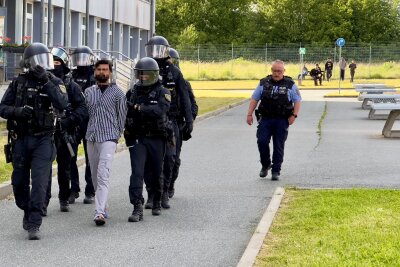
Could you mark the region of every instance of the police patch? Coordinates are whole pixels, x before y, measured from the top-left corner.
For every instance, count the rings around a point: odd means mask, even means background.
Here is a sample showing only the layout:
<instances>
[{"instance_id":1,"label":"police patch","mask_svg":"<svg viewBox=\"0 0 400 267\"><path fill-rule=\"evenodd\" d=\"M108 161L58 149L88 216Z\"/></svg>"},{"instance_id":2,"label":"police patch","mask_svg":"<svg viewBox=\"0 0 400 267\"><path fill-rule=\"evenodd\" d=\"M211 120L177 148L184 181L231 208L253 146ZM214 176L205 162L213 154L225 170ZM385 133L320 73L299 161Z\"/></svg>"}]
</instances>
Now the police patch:
<instances>
[{"instance_id":1,"label":"police patch","mask_svg":"<svg viewBox=\"0 0 400 267\"><path fill-rule=\"evenodd\" d=\"M66 94L67 92L65 85L61 84L60 83L59 87L62 93Z\"/></svg>"},{"instance_id":2,"label":"police patch","mask_svg":"<svg viewBox=\"0 0 400 267\"><path fill-rule=\"evenodd\" d=\"M296 92L298 96L301 96L299 89L300 88L296 88Z\"/></svg>"},{"instance_id":3,"label":"police patch","mask_svg":"<svg viewBox=\"0 0 400 267\"><path fill-rule=\"evenodd\" d=\"M169 94L164 94L165 99L169 102L171 102L171 95Z\"/></svg>"}]
</instances>

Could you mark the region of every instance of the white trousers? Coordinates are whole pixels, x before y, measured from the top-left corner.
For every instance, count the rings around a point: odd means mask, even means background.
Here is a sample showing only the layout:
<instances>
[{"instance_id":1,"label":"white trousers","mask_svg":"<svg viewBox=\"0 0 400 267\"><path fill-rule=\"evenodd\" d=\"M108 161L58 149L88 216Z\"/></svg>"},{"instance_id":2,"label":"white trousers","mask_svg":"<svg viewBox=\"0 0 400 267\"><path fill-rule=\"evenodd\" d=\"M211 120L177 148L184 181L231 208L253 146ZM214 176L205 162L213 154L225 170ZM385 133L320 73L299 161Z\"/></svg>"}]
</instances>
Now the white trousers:
<instances>
[{"instance_id":1,"label":"white trousers","mask_svg":"<svg viewBox=\"0 0 400 267\"><path fill-rule=\"evenodd\" d=\"M87 141L87 149L91 172L92 176L92 180L95 191L95 196L96 216L100 214L106 215L106 210L108 206L108 197L110 181L109 181L112 162L113 160L117 145L115 142L111 141L101 142L102 143L96 142Z\"/></svg>"}]
</instances>

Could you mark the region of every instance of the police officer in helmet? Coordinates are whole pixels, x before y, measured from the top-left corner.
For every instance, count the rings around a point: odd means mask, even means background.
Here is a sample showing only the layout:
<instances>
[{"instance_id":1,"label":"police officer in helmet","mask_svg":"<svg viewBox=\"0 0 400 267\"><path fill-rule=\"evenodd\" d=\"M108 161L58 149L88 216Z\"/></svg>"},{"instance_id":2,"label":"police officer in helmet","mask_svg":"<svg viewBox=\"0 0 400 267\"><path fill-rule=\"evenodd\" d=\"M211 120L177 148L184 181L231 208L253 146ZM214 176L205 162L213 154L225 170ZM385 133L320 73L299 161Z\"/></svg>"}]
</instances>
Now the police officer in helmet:
<instances>
[{"instance_id":1,"label":"police officer in helmet","mask_svg":"<svg viewBox=\"0 0 400 267\"><path fill-rule=\"evenodd\" d=\"M193 131L193 118L191 108L191 104L185 81L180 70L169 61L169 43L163 36L153 36L148 42L145 47L147 56L156 60L160 69L161 82L164 87L170 91L171 95L171 104L168 113L168 117L171 122L177 143L181 142L179 140L180 135L177 119L183 116L185 123L181 132L188 135ZM170 208L168 190L171 182L173 169L176 161L176 146L168 146L164 160L164 166L163 170L164 176L163 192L161 206L166 209ZM148 201L145 206L145 208L151 208L152 201L150 193Z\"/></svg>"},{"instance_id":2,"label":"police officer in helmet","mask_svg":"<svg viewBox=\"0 0 400 267\"><path fill-rule=\"evenodd\" d=\"M54 68L52 55L46 46L40 43L33 43L25 49L23 57L23 65L28 71L19 75L10 84L0 104L0 116L7 119L7 127L11 141L12 161L13 167L12 182L16 205L24 211L23 228L28 231L28 239L33 240L40 239L39 229L42 223L42 209L44 204L47 186L52 164L56 153L54 138L55 113L65 110L68 104L62 91L64 87L61 80L48 72Z\"/></svg>"},{"instance_id":3,"label":"police officer in helmet","mask_svg":"<svg viewBox=\"0 0 400 267\"><path fill-rule=\"evenodd\" d=\"M68 107L63 113L58 115L55 136L55 142L57 149L57 156L58 172L57 172L59 188L59 192L60 210L63 212L69 212L69 204L74 203L77 192L79 192L79 185L72 183L70 188L72 158L76 157L78 148L77 135L77 130L79 126L88 116L88 112L85 103L85 99L78 84L74 82L70 76L69 61L69 55L62 47L54 47L51 51L54 63L54 69L52 73L63 81L66 89L68 100ZM51 195L51 179L50 177L47 193L47 198L45 204L44 213L47 214L47 208ZM72 190L75 194L70 194Z\"/></svg>"},{"instance_id":4,"label":"police officer in helmet","mask_svg":"<svg viewBox=\"0 0 400 267\"><path fill-rule=\"evenodd\" d=\"M128 91L126 95L128 108L124 135L126 143L129 148L131 163L131 172L129 191L130 202L134 207L132 214L129 218L129 222L137 222L143 220L143 181L146 174L146 183L150 190L149 194L153 195L152 214L156 216L161 215L161 208L160 203L162 191L162 180L163 158L165 153L167 136L166 128L167 120L167 113L170 107L171 97L169 91L162 86L159 80L159 68L157 63L153 58L145 57L138 61L134 69L135 77L137 81L133 88Z\"/></svg>"},{"instance_id":5,"label":"police officer in helmet","mask_svg":"<svg viewBox=\"0 0 400 267\"><path fill-rule=\"evenodd\" d=\"M260 159L262 167L259 175L263 178L267 176L268 170L272 168L272 175L271 180L279 180L284 153L284 147L288 134L289 126L294 123L299 113L301 102L301 97L297 87L291 77L284 76L285 69L284 62L280 60L276 60L272 65L272 75L269 75L260 81L251 98L247 115L247 123L252 126L253 118L252 114L259 102L258 110L260 117L258 118L257 139L258 147L260 155ZM273 147L272 162L271 159L269 144L272 137L273 143Z\"/></svg>"},{"instance_id":6,"label":"police officer in helmet","mask_svg":"<svg viewBox=\"0 0 400 267\"><path fill-rule=\"evenodd\" d=\"M180 156L181 151L182 141L188 141L191 137L191 133L183 132L183 128L185 124L183 115L177 119L179 130L180 136L177 140L176 157L175 162L172 173L171 181L169 186L168 191L169 198L172 198L175 192L174 185L179 173L179 168L181 163ZM197 117L198 111L198 106L196 102L190 82L185 79L186 88L188 92L191 104L191 109L193 120ZM178 51L170 47L169 50L170 60L172 64L179 68L179 64L180 58Z\"/></svg>"},{"instance_id":7,"label":"police officer in helmet","mask_svg":"<svg viewBox=\"0 0 400 267\"><path fill-rule=\"evenodd\" d=\"M94 71L95 57L91 48L84 46L80 46L73 51L71 55L71 63L74 68L72 72L72 77L75 82L81 87L82 92L85 92L86 88L96 84L96 81L94 77ZM85 180L86 182L84 204L90 204L94 203L94 198L95 192L92 180L89 162L87 152L87 147L85 138L88 122L88 118L80 124L79 130L78 143L83 140L85 155L86 166L85 173ZM74 201L73 197L78 198L80 189L79 186L79 174L76 162L75 156L72 161L71 172L71 183L75 185L72 189L71 196L69 200L72 204Z\"/></svg>"}]
</instances>

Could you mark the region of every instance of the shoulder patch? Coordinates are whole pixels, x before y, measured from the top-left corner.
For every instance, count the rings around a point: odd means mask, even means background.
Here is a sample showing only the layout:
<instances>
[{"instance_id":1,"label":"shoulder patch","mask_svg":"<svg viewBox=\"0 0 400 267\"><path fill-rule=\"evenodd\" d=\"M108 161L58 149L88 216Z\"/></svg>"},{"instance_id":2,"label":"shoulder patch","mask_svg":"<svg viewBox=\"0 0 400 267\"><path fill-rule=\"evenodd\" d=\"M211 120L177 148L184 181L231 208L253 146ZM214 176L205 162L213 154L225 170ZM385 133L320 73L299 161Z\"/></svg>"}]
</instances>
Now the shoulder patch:
<instances>
[{"instance_id":1,"label":"shoulder patch","mask_svg":"<svg viewBox=\"0 0 400 267\"><path fill-rule=\"evenodd\" d=\"M169 94L164 94L165 99L169 102L171 102L171 95Z\"/></svg>"},{"instance_id":2,"label":"shoulder patch","mask_svg":"<svg viewBox=\"0 0 400 267\"><path fill-rule=\"evenodd\" d=\"M67 92L66 88L64 84L60 84L59 87L62 93L66 94Z\"/></svg>"},{"instance_id":3,"label":"shoulder patch","mask_svg":"<svg viewBox=\"0 0 400 267\"><path fill-rule=\"evenodd\" d=\"M298 96L301 96L299 89L300 88L296 88L296 92Z\"/></svg>"}]
</instances>

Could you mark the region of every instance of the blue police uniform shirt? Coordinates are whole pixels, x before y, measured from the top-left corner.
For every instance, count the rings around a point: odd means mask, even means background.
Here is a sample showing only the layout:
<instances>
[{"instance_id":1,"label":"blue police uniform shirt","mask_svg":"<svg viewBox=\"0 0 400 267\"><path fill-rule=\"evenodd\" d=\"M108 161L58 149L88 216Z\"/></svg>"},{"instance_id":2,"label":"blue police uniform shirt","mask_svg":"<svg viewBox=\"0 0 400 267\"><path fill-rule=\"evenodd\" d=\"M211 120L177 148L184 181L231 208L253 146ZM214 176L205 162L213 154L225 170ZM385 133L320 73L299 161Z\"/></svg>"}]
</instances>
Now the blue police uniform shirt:
<instances>
[{"instance_id":1,"label":"blue police uniform shirt","mask_svg":"<svg viewBox=\"0 0 400 267\"><path fill-rule=\"evenodd\" d=\"M295 84L291 87L293 88L288 89L288 99L294 103L298 102L302 100L298 90L298 88L296 84ZM252 99L258 101L261 99L263 90L263 85L262 87L259 83L252 95ZM273 86L274 90L274 92L280 87L278 86Z\"/></svg>"}]
</instances>

